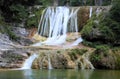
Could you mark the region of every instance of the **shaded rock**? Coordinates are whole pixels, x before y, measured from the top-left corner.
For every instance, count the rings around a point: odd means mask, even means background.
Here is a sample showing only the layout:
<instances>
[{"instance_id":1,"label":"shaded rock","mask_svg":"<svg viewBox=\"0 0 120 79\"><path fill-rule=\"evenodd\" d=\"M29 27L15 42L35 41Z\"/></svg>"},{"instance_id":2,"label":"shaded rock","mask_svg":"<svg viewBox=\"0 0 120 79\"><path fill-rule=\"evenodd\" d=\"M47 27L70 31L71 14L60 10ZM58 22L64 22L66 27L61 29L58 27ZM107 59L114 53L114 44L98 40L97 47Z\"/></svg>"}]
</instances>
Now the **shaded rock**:
<instances>
[{"instance_id":1,"label":"shaded rock","mask_svg":"<svg viewBox=\"0 0 120 79\"><path fill-rule=\"evenodd\" d=\"M119 51L113 51L113 49L108 49L108 51L103 50L103 49L103 48L99 50L99 52L97 48L91 55L90 59L95 68L100 69L120 69L120 63L119 65L120 61L120 53L119 55L120 49L117 50Z\"/></svg>"}]
</instances>

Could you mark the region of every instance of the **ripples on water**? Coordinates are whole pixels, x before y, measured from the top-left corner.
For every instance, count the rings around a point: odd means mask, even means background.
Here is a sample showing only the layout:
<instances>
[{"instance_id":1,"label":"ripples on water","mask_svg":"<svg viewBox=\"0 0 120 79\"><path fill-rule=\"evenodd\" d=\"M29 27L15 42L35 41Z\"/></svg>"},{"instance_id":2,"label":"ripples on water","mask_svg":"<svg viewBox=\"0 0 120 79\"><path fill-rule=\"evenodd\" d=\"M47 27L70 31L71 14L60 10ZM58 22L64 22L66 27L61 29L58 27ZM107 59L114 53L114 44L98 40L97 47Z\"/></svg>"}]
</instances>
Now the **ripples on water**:
<instances>
[{"instance_id":1,"label":"ripples on water","mask_svg":"<svg viewBox=\"0 0 120 79\"><path fill-rule=\"evenodd\" d=\"M10 70L6 71L0 71L0 79L120 79L120 71L116 70Z\"/></svg>"}]
</instances>

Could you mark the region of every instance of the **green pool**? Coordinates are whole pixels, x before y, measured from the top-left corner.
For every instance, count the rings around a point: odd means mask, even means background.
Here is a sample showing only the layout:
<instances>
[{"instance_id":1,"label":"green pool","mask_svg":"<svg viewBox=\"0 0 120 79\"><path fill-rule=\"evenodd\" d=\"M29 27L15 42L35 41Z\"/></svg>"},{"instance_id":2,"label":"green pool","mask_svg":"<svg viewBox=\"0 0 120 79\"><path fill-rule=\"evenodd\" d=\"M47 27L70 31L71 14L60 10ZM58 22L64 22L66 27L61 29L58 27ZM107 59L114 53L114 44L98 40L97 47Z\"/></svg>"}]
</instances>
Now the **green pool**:
<instances>
[{"instance_id":1,"label":"green pool","mask_svg":"<svg viewBox=\"0 0 120 79\"><path fill-rule=\"evenodd\" d=\"M0 71L0 79L120 79L120 71L118 70L11 70L3 71L4 70Z\"/></svg>"}]
</instances>

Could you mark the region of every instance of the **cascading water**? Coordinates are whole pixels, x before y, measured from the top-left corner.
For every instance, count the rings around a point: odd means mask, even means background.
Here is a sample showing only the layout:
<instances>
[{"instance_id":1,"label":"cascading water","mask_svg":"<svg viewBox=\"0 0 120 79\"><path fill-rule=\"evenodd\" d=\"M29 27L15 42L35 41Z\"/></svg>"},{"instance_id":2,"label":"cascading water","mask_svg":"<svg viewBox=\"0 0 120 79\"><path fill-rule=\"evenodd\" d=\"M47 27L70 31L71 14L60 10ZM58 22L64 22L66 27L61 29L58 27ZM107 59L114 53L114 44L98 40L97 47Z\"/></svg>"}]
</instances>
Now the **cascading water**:
<instances>
[{"instance_id":1,"label":"cascading water","mask_svg":"<svg viewBox=\"0 0 120 79\"><path fill-rule=\"evenodd\" d=\"M38 55L36 54L31 55L27 60L26 58L26 61L24 63L22 68L20 69L31 69L32 63L34 60L34 59L38 57Z\"/></svg>"},{"instance_id":2,"label":"cascading water","mask_svg":"<svg viewBox=\"0 0 120 79\"><path fill-rule=\"evenodd\" d=\"M83 41L83 39L81 37L79 38L75 41L73 42L71 46L75 46L79 44L79 43Z\"/></svg>"},{"instance_id":3,"label":"cascading water","mask_svg":"<svg viewBox=\"0 0 120 79\"><path fill-rule=\"evenodd\" d=\"M53 69L51 62L50 55L48 53L48 69Z\"/></svg>"},{"instance_id":4,"label":"cascading water","mask_svg":"<svg viewBox=\"0 0 120 79\"><path fill-rule=\"evenodd\" d=\"M91 6L89 10L90 10L89 13L90 11L89 15L89 18L91 18L92 14L92 8Z\"/></svg>"},{"instance_id":5,"label":"cascading water","mask_svg":"<svg viewBox=\"0 0 120 79\"><path fill-rule=\"evenodd\" d=\"M42 36L46 36L49 38L45 41L41 43L43 44L50 45L59 45L65 43L68 31L69 32L78 32L77 21L77 13L79 9L80 8L71 8L71 9L67 7L63 6L65 7L49 7L44 11L39 24L38 33L39 34ZM34 44L33 46L38 46L42 44L40 43L36 43L38 44Z\"/></svg>"}]
</instances>

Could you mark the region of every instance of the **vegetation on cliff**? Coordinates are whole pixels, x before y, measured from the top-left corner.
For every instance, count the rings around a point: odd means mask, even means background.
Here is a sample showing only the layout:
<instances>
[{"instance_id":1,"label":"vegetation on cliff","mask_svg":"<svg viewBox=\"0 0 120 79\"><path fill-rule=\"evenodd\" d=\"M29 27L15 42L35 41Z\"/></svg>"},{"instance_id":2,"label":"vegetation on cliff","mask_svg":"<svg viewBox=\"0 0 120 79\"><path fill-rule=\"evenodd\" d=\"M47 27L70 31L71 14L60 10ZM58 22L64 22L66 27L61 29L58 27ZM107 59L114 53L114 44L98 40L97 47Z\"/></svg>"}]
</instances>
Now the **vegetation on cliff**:
<instances>
[{"instance_id":1,"label":"vegetation on cliff","mask_svg":"<svg viewBox=\"0 0 120 79\"><path fill-rule=\"evenodd\" d=\"M120 21L119 23L120 19L117 17L120 17L120 11L119 13L120 7L120 1L119 3L115 3L112 7L109 12L103 12L98 15L97 14L93 15L93 16L84 27L82 30L82 36L85 40L97 43L104 44L108 44L112 46L119 45L120 45L120 34L119 36L120 32Z\"/></svg>"},{"instance_id":2,"label":"vegetation on cliff","mask_svg":"<svg viewBox=\"0 0 120 79\"><path fill-rule=\"evenodd\" d=\"M119 13L120 7L120 3L119 0L116 4L116 1L108 12L105 11L98 14L94 14L91 19L88 20L87 24L83 27L82 32L82 34L81 32L83 39L84 37L84 41L83 44L91 47L95 48L95 50L92 54L90 58L91 61L95 67L95 68L102 69L119 69L120 55L119 56L120 50L119 51L120 47L120 34L119 36L120 32L120 11Z\"/></svg>"}]
</instances>

